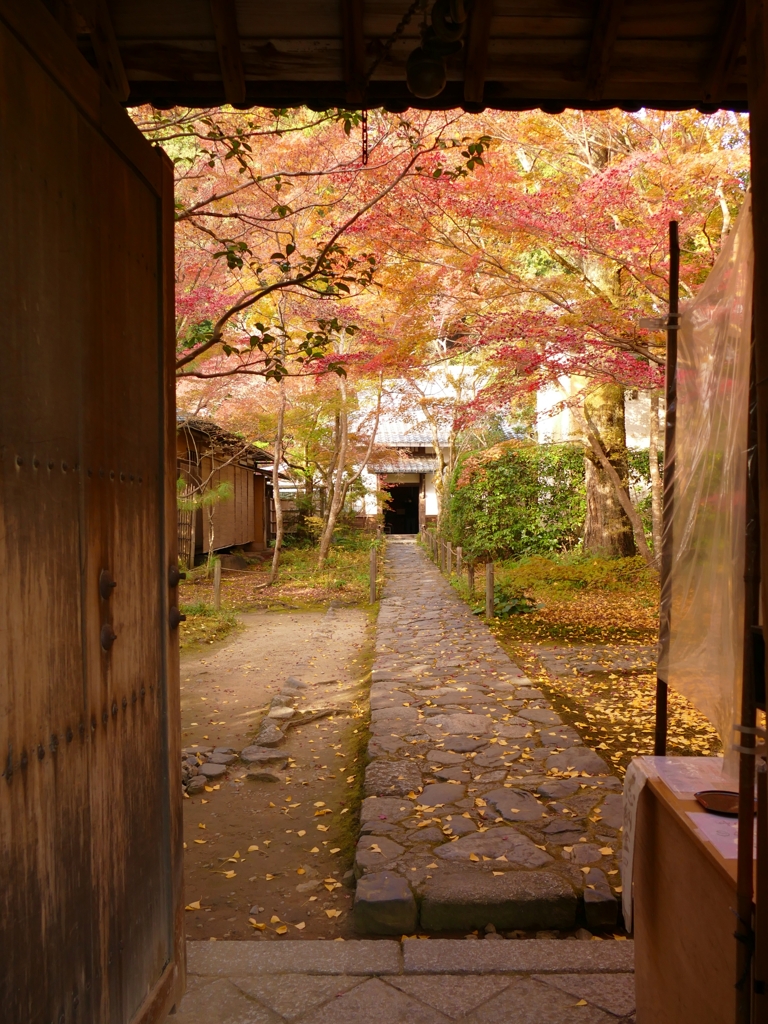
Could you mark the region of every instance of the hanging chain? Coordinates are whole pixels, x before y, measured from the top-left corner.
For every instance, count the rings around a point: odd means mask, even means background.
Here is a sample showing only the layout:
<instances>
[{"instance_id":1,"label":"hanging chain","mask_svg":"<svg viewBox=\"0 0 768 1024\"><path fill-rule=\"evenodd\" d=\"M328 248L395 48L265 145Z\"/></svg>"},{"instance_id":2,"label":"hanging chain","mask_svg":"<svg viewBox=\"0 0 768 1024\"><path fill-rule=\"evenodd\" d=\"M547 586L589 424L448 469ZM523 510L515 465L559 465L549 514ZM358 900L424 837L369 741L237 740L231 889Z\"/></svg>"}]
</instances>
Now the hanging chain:
<instances>
[{"instance_id":1,"label":"hanging chain","mask_svg":"<svg viewBox=\"0 0 768 1024\"><path fill-rule=\"evenodd\" d=\"M362 163L364 167L368 164L369 156L368 116L368 111L364 108L361 112L362 146Z\"/></svg>"},{"instance_id":2,"label":"hanging chain","mask_svg":"<svg viewBox=\"0 0 768 1024\"><path fill-rule=\"evenodd\" d=\"M367 88L373 74L383 60L388 57L395 42L398 41L407 26L420 7L426 7L426 0L414 0L405 13L393 32L384 43L378 55L366 73L364 83Z\"/></svg>"}]
</instances>

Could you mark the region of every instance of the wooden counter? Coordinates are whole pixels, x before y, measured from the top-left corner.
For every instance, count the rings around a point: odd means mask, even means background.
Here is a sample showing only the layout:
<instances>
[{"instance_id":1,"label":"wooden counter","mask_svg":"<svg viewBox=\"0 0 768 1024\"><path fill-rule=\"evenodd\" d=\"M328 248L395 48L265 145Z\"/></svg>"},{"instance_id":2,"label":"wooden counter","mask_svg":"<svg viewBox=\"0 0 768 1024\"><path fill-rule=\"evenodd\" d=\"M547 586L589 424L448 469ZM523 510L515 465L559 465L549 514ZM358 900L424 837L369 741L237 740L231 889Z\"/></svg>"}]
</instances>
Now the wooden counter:
<instances>
[{"instance_id":1,"label":"wooden counter","mask_svg":"<svg viewBox=\"0 0 768 1024\"><path fill-rule=\"evenodd\" d=\"M638 803L634 860L634 924L637 1002L637 1024L732 1024L735 1018L735 951L736 860L725 859L698 831L686 813L703 810L694 800L679 800L663 782L649 779Z\"/></svg>"}]
</instances>

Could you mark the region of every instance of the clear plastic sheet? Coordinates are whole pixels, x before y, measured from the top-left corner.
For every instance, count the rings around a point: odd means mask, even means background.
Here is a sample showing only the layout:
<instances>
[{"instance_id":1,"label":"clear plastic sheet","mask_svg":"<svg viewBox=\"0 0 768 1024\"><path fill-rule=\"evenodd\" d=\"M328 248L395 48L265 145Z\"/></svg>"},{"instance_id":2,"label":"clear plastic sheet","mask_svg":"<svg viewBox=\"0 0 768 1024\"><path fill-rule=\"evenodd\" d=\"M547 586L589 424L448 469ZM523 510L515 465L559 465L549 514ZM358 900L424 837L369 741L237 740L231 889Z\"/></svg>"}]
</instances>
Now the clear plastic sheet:
<instances>
[{"instance_id":1,"label":"clear plastic sheet","mask_svg":"<svg viewBox=\"0 0 768 1024\"><path fill-rule=\"evenodd\" d=\"M743 650L745 508L753 252L750 196L748 197L712 271L695 299L683 309L678 337L677 404L673 515L666 528L672 530L671 595L668 644L661 643L658 676L687 698L715 725L726 751L726 771L732 775L737 769L737 755L731 755L732 727L740 707Z\"/></svg>"}]
</instances>

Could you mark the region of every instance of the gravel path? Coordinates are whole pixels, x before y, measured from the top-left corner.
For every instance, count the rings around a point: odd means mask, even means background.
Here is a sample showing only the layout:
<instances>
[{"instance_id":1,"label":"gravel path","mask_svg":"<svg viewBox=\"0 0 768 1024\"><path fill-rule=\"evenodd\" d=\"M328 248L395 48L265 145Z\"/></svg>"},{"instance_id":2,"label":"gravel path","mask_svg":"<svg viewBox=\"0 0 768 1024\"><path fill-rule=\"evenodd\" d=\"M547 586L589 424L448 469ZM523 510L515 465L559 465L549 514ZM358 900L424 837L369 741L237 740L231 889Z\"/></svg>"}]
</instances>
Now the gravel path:
<instances>
[{"instance_id":1,"label":"gravel path","mask_svg":"<svg viewBox=\"0 0 768 1024\"><path fill-rule=\"evenodd\" d=\"M602 934L616 928L620 885L618 853L622 812L621 783L606 763L560 720L548 704L414 542L390 541L387 548L386 581L379 615L371 692L372 723L362 816L363 832L356 853L355 925L358 933L460 932L489 927L492 934L574 930L584 925Z\"/></svg>"}]
</instances>

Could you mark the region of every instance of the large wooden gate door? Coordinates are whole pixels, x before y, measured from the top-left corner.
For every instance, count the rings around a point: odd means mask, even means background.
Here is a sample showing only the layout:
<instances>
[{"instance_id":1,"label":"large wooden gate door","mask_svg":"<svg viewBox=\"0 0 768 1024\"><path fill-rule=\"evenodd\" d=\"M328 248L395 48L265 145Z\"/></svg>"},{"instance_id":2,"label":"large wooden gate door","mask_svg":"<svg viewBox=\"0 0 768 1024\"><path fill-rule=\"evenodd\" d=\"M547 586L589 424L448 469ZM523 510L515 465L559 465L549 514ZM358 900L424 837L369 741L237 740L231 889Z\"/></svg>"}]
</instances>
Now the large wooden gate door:
<instances>
[{"instance_id":1,"label":"large wooden gate door","mask_svg":"<svg viewBox=\"0 0 768 1024\"><path fill-rule=\"evenodd\" d=\"M176 532L174 500L175 420L171 366L173 350L172 175L168 160L146 142L42 6L31 0L0 0L0 655L0 1018L4 1024L123 1024L163 1020L183 989L180 792L178 738L178 671L174 625Z\"/></svg>"}]
</instances>

